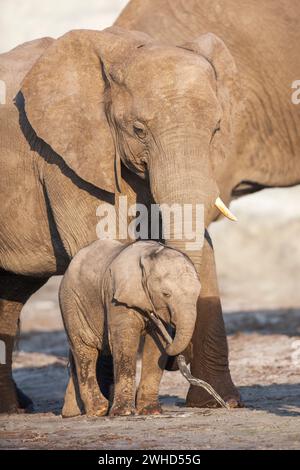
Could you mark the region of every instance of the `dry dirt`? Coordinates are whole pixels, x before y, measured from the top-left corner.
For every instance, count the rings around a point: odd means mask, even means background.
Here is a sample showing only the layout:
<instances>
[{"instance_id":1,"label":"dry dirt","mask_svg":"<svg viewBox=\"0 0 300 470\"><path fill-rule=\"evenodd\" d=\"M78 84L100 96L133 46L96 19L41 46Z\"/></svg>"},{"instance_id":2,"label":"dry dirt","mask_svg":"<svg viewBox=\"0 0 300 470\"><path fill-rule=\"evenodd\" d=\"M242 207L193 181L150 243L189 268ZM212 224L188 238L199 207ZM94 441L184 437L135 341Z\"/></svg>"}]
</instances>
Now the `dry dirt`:
<instances>
[{"instance_id":1,"label":"dry dirt","mask_svg":"<svg viewBox=\"0 0 300 470\"><path fill-rule=\"evenodd\" d=\"M19 343L19 351L15 356L14 375L18 384L34 400L35 412L29 415L0 416L0 448L11 449L195 449L294 449L300 448L300 386L299 382L300 362L300 310L294 309L242 311L225 314L229 340L232 375L242 394L246 408L237 410L203 410L184 407L184 399L187 389L184 379L176 372L165 372L160 394L165 414L157 417L101 418L80 417L62 420L60 414L67 378L67 345L60 318L56 297L58 278L53 278L48 285L33 297L22 313L22 333Z\"/></svg>"}]
</instances>

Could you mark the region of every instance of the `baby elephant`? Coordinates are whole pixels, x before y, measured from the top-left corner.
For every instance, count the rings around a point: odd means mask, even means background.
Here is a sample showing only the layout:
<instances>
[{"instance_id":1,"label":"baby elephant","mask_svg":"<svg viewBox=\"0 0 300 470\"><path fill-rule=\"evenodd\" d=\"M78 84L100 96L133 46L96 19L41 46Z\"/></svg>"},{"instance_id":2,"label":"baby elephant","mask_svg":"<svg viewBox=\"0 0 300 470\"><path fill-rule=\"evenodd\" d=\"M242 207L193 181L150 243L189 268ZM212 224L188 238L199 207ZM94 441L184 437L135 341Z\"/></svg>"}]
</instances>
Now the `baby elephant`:
<instances>
[{"instance_id":1,"label":"baby elephant","mask_svg":"<svg viewBox=\"0 0 300 470\"><path fill-rule=\"evenodd\" d=\"M102 416L108 412L108 402L101 392L96 378L96 366L99 355L113 355L114 375L114 400L109 415L152 414L161 413L158 397L159 386L167 356L180 354L191 341L196 319L196 304L200 289L200 283L193 265L183 253L153 241L140 241L127 245L112 240L98 240L80 251L72 261L62 281L59 295L62 314L76 368L76 374L72 373L68 386L62 416L73 416L80 413L76 400L75 388L78 384L80 397L87 415ZM159 335L149 316L154 313L166 326L170 325L177 330L172 344L166 346L166 341ZM137 354L141 335L145 335L140 383L135 397L135 383Z\"/></svg>"}]
</instances>

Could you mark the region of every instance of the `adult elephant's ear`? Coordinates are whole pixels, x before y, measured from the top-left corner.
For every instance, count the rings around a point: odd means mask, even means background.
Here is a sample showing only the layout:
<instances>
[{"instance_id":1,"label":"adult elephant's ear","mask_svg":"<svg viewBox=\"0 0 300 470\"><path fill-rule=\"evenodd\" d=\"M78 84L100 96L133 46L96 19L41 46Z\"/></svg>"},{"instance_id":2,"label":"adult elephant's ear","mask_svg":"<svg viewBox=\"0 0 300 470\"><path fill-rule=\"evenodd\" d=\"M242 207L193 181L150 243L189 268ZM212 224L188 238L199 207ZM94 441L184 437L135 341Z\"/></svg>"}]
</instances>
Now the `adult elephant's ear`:
<instances>
[{"instance_id":1,"label":"adult elephant's ear","mask_svg":"<svg viewBox=\"0 0 300 470\"><path fill-rule=\"evenodd\" d=\"M235 93L238 92L239 88L237 84L237 79L238 73L235 61L231 53L221 38L212 33L206 33L192 41L186 43L181 46L183 48L194 52L202 56L210 63L214 70L219 87L218 91L222 92L224 87Z\"/></svg>"},{"instance_id":2,"label":"adult elephant's ear","mask_svg":"<svg viewBox=\"0 0 300 470\"><path fill-rule=\"evenodd\" d=\"M24 79L21 90L24 96L25 111L28 119L37 136L48 144L55 152L61 156L69 167L79 176L90 183L107 191L115 192L115 147L112 132L106 115L105 102L109 93L109 80L106 80L103 63L115 64L125 60L126 56L130 56L132 49L146 40L144 35L137 33L125 31L120 28L110 28L103 31L75 30L66 34L54 42L38 60Z\"/></svg>"},{"instance_id":3,"label":"adult elephant's ear","mask_svg":"<svg viewBox=\"0 0 300 470\"><path fill-rule=\"evenodd\" d=\"M241 97L241 83L235 61L231 53L223 41L219 37L212 33L206 33L192 41L185 43L180 47L196 53L202 56L209 62L213 69L216 77L217 91L219 102L222 108L222 115L221 129L223 134L230 134L235 121L235 114L241 111L242 100Z\"/></svg>"}]
</instances>

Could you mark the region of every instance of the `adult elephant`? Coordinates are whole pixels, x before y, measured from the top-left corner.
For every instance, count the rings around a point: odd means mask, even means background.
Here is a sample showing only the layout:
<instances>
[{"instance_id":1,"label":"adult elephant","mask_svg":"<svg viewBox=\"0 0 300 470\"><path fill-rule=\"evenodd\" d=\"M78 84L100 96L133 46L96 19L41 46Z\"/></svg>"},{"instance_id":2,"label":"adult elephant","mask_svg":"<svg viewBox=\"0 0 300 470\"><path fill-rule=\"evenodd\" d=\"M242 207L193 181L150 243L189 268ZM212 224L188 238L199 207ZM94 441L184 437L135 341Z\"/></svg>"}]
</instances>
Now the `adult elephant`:
<instances>
[{"instance_id":1,"label":"adult elephant","mask_svg":"<svg viewBox=\"0 0 300 470\"><path fill-rule=\"evenodd\" d=\"M1 299L0 338L6 344L7 362L0 365L0 410L15 412L18 408L18 398L11 371L11 357L21 308L24 303L51 275L63 273L78 250L96 238L96 209L100 202L117 205L119 193L128 195L131 201L204 205L206 225L220 214L214 204L222 190L224 198L229 199L229 193L223 190L235 184L233 141L240 103L239 93L240 87L233 58L222 40L211 34L200 36L194 41L179 47L163 45L153 40L147 34L112 28L101 32L82 30L69 32L57 40L45 39L25 44L1 56L1 78L7 85L6 104L1 106L1 168L0 183L1 205L0 251L1 267L0 279ZM203 248L189 253L203 281L202 297L200 301L193 363L194 373L209 381L227 399L236 405L239 399L230 377L227 361L227 345L215 279L212 249L206 240ZM171 246L186 250L188 240L178 234L175 226L171 226ZM199 392L196 402L198 406L207 404L210 398ZM219 201L219 206L225 214L227 209Z\"/></svg>"},{"instance_id":2,"label":"adult elephant","mask_svg":"<svg viewBox=\"0 0 300 470\"><path fill-rule=\"evenodd\" d=\"M234 0L131 0L117 21L117 25L141 30L162 41L172 44L181 44L187 40L189 50L196 50L190 39L209 32L214 33L224 41L230 53L224 53L224 47L219 47L206 58L212 66L216 58L232 72L232 56L237 66L239 80L227 72L228 85L226 91L218 89L218 93L227 101L232 96L233 88L238 88L243 102L236 118L228 116L229 108L221 105L219 126L214 139L219 145L223 140L223 136L233 124L230 150L227 141L213 154L209 153L214 177L223 199L228 204L231 199L268 187L284 187L300 184L300 105L293 103L292 94L297 93L292 87L295 81L300 79L300 3L292 0L240 0L238 3ZM194 358L192 362L192 371L194 375L208 379L224 394L231 393L226 348L226 340L221 317L221 311L213 258L213 251L206 247L203 254L201 273L202 289L199 304L200 323L198 319L193 344ZM198 161L205 174L204 179L198 179L198 187L204 191L203 200L210 201L212 197L211 187L207 185L208 181L202 154L198 156ZM201 406L205 397L196 388L190 387L186 403L193 406ZM203 56L203 44L198 43L196 49ZM220 76L216 68L217 84ZM207 217L207 223L211 222L213 217ZM207 328L203 327L207 318ZM221 383L225 375L225 384Z\"/></svg>"}]
</instances>

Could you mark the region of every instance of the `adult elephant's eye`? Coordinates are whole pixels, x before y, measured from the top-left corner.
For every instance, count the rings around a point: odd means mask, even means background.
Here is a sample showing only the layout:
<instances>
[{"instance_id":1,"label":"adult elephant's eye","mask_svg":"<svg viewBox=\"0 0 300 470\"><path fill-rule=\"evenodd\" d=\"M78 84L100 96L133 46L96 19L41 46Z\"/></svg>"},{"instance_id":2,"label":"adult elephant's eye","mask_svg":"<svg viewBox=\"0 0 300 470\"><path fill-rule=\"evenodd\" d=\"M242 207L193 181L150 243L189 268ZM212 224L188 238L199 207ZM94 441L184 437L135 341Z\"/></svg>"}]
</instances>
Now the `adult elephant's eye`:
<instances>
[{"instance_id":1,"label":"adult elephant's eye","mask_svg":"<svg viewBox=\"0 0 300 470\"><path fill-rule=\"evenodd\" d=\"M213 136L218 132L221 130L221 121L218 121L218 122L213 132Z\"/></svg>"},{"instance_id":2,"label":"adult elephant's eye","mask_svg":"<svg viewBox=\"0 0 300 470\"><path fill-rule=\"evenodd\" d=\"M133 126L133 130L135 134L138 138L143 139L146 137L146 129L144 125L143 124L139 122L135 122Z\"/></svg>"},{"instance_id":3,"label":"adult elephant's eye","mask_svg":"<svg viewBox=\"0 0 300 470\"><path fill-rule=\"evenodd\" d=\"M170 298L171 296L172 295L168 292L163 292L163 296L167 298Z\"/></svg>"}]
</instances>

